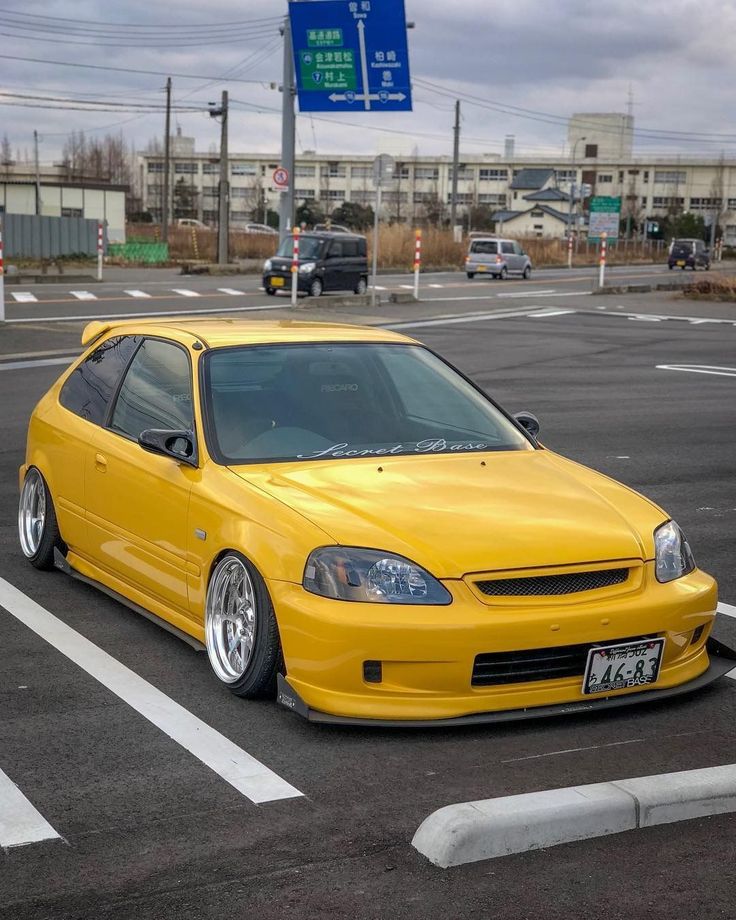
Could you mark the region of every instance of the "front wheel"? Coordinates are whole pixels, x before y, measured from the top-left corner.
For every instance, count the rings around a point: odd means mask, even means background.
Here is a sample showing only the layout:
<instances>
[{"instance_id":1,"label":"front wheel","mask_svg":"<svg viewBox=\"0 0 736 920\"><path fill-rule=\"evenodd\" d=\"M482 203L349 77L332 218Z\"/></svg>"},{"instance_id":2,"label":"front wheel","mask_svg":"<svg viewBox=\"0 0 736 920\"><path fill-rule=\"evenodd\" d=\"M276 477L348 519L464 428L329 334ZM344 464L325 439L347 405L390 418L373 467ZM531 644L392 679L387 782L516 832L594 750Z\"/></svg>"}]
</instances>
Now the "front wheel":
<instances>
[{"instance_id":1,"label":"front wheel","mask_svg":"<svg viewBox=\"0 0 736 920\"><path fill-rule=\"evenodd\" d=\"M56 548L63 549L64 545L59 530L54 505L44 477L37 468L31 467L26 475L21 492L18 515L19 539L23 553L34 567L41 570L51 570L54 566L54 552Z\"/></svg>"},{"instance_id":2,"label":"front wheel","mask_svg":"<svg viewBox=\"0 0 736 920\"><path fill-rule=\"evenodd\" d=\"M506 280L508 276L508 272L506 266L503 266L500 271L497 277L501 279L500 280L504 281Z\"/></svg>"},{"instance_id":3,"label":"front wheel","mask_svg":"<svg viewBox=\"0 0 736 920\"><path fill-rule=\"evenodd\" d=\"M522 274L524 279L529 280L531 276L532 270L531 271L531 266L527 265L524 269Z\"/></svg>"},{"instance_id":4,"label":"front wheel","mask_svg":"<svg viewBox=\"0 0 736 920\"><path fill-rule=\"evenodd\" d=\"M467 272L466 274L468 279L472 280L475 276L475 273L473 272Z\"/></svg>"},{"instance_id":5,"label":"front wheel","mask_svg":"<svg viewBox=\"0 0 736 920\"><path fill-rule=\"evenodd\" d=\"M309 292L310 296L315 297L320 297L323 291L323 283L319 278L315 278L311 283L309 288Z\"/></svg>"},{"instance_id":6,"label":"front wheel","mask_svg":"<svg viewBox=\"0 0 736 920\"><path fill-rule=\"evenodd\" d=\"M275 296L276 292L274 288L270 287L265 287L265 292L267 296Z\"/></svg>"},{"instance_id":7,"label":"front wheel","mask_svg":"<svg viewBox=\"0 0 736 920\"><path fill-rule=\"evenodd\" d=\"M235 695L248 698L255 698L272 695L281 658L280 638L274 611L265 583L253 566L237 551L229 551L217 564L213 572L207 593L205 617L205 634L207 651L211 667L220 681Z\"/></svg>"},{"instance_id":8,"label":"front wheel","mask_svg":"<svg viewBox=\"0 0 736 920\"><path fill-rule=\"evenodd\" d=\"M366 277L361 277L356 286L353 292L358 295L365 295L367 291L368 285Z\"/></svg>"},{"instance_id":9,"label":"front wheel","mask_svg":"<svg viewBox=\"0 0 736 920\"><path fill-rule=\"evenodd\" d=\"M674 268L673 264L668 264L668 269L671 270Z\"/></svg>"}]
</instances>

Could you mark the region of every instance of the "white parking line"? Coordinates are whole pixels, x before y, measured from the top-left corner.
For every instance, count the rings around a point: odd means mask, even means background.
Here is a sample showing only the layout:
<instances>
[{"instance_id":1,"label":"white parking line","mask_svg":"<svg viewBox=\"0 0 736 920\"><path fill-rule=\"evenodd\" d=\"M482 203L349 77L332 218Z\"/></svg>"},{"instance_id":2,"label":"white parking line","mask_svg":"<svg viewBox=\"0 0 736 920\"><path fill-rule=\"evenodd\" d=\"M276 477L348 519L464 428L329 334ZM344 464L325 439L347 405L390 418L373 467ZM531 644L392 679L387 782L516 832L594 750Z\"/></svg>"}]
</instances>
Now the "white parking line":
<instances>
[{"instance_id":1,"label":"white parking line","mask_svg":"<svg viewBox=\"0 0 736 920\"><path fill-rule=\"evenodd\" d=\"M218 292L233 296L242 296L246 293L244 291L228 288L218 288Z\"/></svg>"},{"instance_id":2,"label":"white parking line","mask_svg":"<svg viewBox=\"0 0 736 920\"><path fill-rule=\"evenodd\" d=\"M10 362L0 362L0 372L10 370L17 370L35 367L41 367L63 365L70 365L76 356L71 355L70 356L37 360L26 360Z\"/></svg>"},{"instance_id":3,"label":"white parking line","mask_svg":"<svg viewBox=\"0 0 736 920\"><path fill-rule=\"evenodd\" d=\"M185 297L198 297L200 296L199 292L188 289L172 289L173 292Z\"/></svg>"},{"instance_id":4,"label":"white parking line","mask_svg":"<svg viewBox=\"0 0 736 920\"><path fill-rule=\"evenodd\" d=\"M23 303L27 303L38 302L37 297L33 293L29 292L13 292L12 296L16 302Z\"/></svg>"},{"instance_id":5,"label":"white parking line","mask_svg":"<svg viewBox=\"0 0 736 920\"><path fill-rule=\"evenodd\" d=\"M686 372L731 377L736 377L736 368L731 367L690 365L657 365L656 368L665 370Z\"/></svg>"},{"instance_id":6,"label":"white parking line","mask_svg":"<svg viewBox=\"0 0 736 920\"><path fill-rule=\"evenodd\" d=\"M554 293L555 289L549 289L547 290L535 291L530 295L528 291L518 292L503 292L496 295L499 298L521 298L529 296L542 296L548 294Z\"/></svg>"},{"instance_id":7,"label":"white parking line","mask_svg":"<svg viewBox=\"0 0 736 920\"><path fill-rule=\"evenodd\" d=\"M90 301L97 300L97 296L89 291L71 291L70 294L79 300L84 301Z\"/></svg>"},{"instance_id":8,"label":"white parking line","mask_svg":"<svg viewBox=\"0 0 736 920\"><path fill-rule=\"evenodd\" d=\"M531 315L528 310L522 311L470 314L446 318L438 318L382 325L382 329L397 330L479 322L484 321L527 316Z\"/></svg>"},{"instance_id":9,"label":"white parking line","mask_svg":"<svg viewBox=\"0 0 736 920\"><path fill-rule=\"evenodd\" d=\"M134 298L139 299L146 299L151 298L152 295L146 292L139 290L126 290L123 292Z\"/></svg>"},{"instance_id":10,"label":"white parking line","mask_svg":"<svg viewBox=\"0 0 736 920\"><path fill-rule=\"evenodd\" d=\"M729 617L736 618L736 606L731 605L721 602L720 602L717 607L718 612Z\"/></svg>"},{"instance_id":11,"label":"white parking line","mask_svg":"<svg viewBox=\"0 0 736 920\"><path fill-rule=\"evenodd\" d=\"M60 839L60 835L45 819L4 772L0 769L0 848L9 848L52 839Z\"/></svg>"},{"instance_id":12,"label":"white parking line","mask_svg":"<svg viewBox=\"0 0 736 920\"><path fill-rule=\"evenodd\" d=\"M8 582L0 577L0 606L98 681L253 802L260 803L301 796L303 794L263 764L104 651L25 595Z\"/></svg>"},{"instance_id":13,"label":"white parking line","mask_svg":"<svg viewBox=\"0 0 736 920\"><path fill-rule=\"evenodd\" d=\"M577 311L571 310L545 310L541 312L527 314L530 316L533 317L550 317L568 314L573 314Z\"/></svg>"},{"instance_id":14,"label":"white parking line","mask_svg":"<svg viewBox=\"0 0 736 920\"><path fill-rule=\"evenodd\" d=\"M286 308L279 304L271 304L262 306L221 308L205 308L193 310L184 310L133 312L110 314L66 315L23 317L5 319L7 324L20 323L63 322L78 321L89 322L93 320L108 320L149 318L198 316L278 310Z\"/></svg>"}]
</instances>

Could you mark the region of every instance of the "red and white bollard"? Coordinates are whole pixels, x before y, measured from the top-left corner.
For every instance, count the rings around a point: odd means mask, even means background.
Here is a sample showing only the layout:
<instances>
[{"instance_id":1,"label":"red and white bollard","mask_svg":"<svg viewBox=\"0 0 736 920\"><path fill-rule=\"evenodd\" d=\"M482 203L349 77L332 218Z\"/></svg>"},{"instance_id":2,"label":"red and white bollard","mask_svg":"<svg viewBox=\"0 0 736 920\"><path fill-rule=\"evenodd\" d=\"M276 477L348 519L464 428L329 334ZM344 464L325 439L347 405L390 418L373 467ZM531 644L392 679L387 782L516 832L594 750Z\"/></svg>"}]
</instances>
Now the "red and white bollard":
<instances>
[{"instance_id":1,"label":"red and white bollard","mask_svg":"<svg viewBox=\"0 0 736 920\"><path fill-rule=\"evenodd\" d=\"M5 308L4 285L4 259L2 233L2 225L0 222L0 322L5 322Z\"/></svg>"},{"instance_id":2,"label":"red and white bollard","mask_svg":"<svg viewBox=\"0 0 736 920\"><path fill-rule=\"evenodd\" d=\"M104 247L104 228L102 222L98 223L97 248L97 280L102 282L103 255Z\"/></svg>"},{"instance_id":3,"label":"red and white bollard","mask_svg":"<svg viewBox=\"0 0 736 920\"><path fill-rule=\"evenodd\" d=\"M299 259L299 240L300 228L296 225L293 229L293 250L291 270L292 275L291 300L292 307L297 307L298 285Z\"/></svg>"},{"instance_id":4,"label":"red and white bollard","mask_svg":"<svg viewBox=\"0 0 736 920\"><path fill-rule=\"evenodd\" d=\"M604 231L601 235L599 269L599 279L598 284L600 289L604 286L606 262L607 242L607 235Z\"/></svg>"},{"instance_id":5,"label":"red and white bollard","mask_svg":"<svg viewBox=\"0 0 736 920\"><path fill-rule=\"evenodd\" d=\"M573 237L571 232L568 237L567 246L567 256L568 268L571 269L572 267L573 245Z\"/></svg>"},{"instance_id":6,"label":"red and white bollard","mask_svg":"<svg viewBox=\"0 0 736 920\"><path fill-rule=\"evenodd\" d=\"M421 263L422 237L422 233L421 229L417 229L415 235L415 248L414 271L414 296L416 300L419 296L419 278Z\"/></svg>"}]
</instances>

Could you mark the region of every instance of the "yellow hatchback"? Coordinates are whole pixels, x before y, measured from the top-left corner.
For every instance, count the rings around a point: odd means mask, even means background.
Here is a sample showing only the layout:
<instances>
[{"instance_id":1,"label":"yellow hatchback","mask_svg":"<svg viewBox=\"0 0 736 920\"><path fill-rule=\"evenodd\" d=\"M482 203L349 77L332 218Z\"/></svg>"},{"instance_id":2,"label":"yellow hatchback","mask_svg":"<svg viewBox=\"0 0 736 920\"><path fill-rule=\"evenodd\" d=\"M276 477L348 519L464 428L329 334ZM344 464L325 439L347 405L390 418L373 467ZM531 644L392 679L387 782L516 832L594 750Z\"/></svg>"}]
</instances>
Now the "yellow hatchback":
<instances>
[{"instance_id":1,"label":"yellow hatchback","mask_svg":"<svg viewBox=\"0 0 736 920\"><path fill-rule=\"evenodd\" d=\"M40 401L30 421L26 460L20 471L19 534L23 553L38 569L56 567L94 584L205 651L220 683L244 698L275 694L281 704L313 721L379 724L458 724L605 708L693 689L733 668L731 653L709 637L717 605L716 583L695 566L690 548L678 526L656 505L620 484L543 448L536 438L538 424L530 413L512 417L442 358L412 339L381 329L315 323L153 319L89 324L82 335L86 350Z\"/></svg>"}]
</instances>

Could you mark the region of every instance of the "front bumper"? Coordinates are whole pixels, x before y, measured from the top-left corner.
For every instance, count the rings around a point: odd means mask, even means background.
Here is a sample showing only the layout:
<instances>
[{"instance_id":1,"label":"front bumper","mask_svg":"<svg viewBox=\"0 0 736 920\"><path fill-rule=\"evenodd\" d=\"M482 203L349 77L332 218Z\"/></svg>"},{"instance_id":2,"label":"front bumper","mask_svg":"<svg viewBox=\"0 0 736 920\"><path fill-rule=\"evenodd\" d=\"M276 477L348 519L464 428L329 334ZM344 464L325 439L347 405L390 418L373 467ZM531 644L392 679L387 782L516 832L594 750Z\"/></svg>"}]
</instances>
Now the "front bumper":
<instances>
[{"instance_id":1,"label":"front bumper","mask_svg":"<svg viewBox=\"0 0 736 920\"><path fill-rule=\"evenodd\" d=\"M274 270L263 275L262 284L265 289L291 291L292 285L292 276L291 272ZM301 292L309 292L310 287L312 280L316 277L314 273L306 274L297 273L297 289ZM275 278L277 283L273 284ZM278 281L282 282L280 285Z\"/></svg>"},{"instance_id":2,"label":"front bumper","mask_svg":"<svg viewBox=\"0 0 736 920\"><path fill-rule=\"evenodd\" d=\"M341 602L313 596L299 585L273 581L269 585L279 624L287 672L280 685L279 702L314 721L360 724L468 724L597 709L660 698L698 688L736 666L736 655L708 640L717 605L716 582L700 570L668 584L659 584L648 562L636 589L617 593L590 592L599 596L582 600L577 595L551 599L547 602L483 604L465 581L445 581L454 601L447 607L411 607ZM577 643L612 643L644 635L666 637L663 662L654 690L650 685L613 691L603 699L582 694L582 676L480 686L471 684L474 659L478 654L571 645ZM381 682L365 681L364 662L382 662Z\"/></svg>"}]
</instances>

